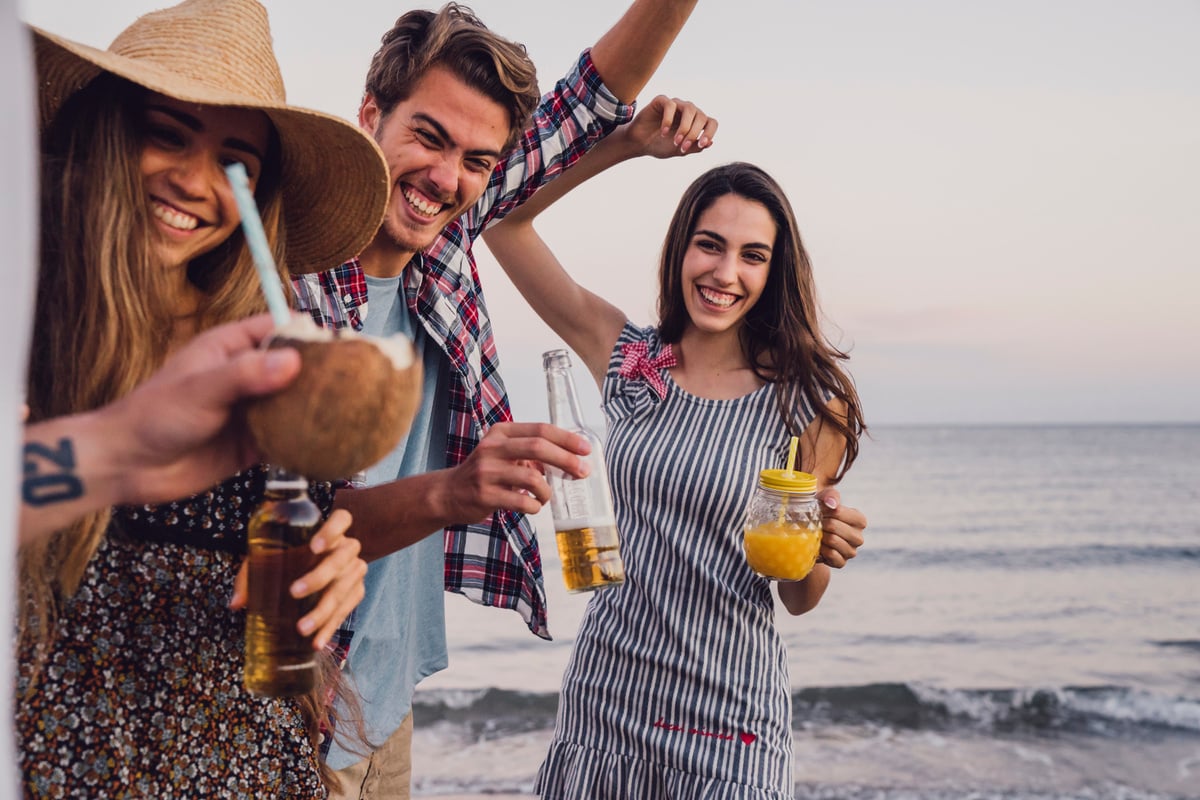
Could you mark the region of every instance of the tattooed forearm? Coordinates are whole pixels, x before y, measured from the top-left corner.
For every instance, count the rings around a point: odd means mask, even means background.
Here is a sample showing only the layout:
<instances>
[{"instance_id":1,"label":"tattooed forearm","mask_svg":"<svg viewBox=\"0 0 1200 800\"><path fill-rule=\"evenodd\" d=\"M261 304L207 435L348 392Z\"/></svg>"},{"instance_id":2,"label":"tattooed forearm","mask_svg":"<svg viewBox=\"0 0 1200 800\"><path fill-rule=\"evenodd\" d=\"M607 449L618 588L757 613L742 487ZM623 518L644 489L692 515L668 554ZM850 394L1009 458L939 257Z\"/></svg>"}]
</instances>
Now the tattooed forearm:
<instances>
[{"instance_id":1,"label":"tattooed forearm","mask_svg":"<svg viewBox=\"0 0 1200 800\"><path fill-rule=\"evenodd\" d=\"M71 438L60 438L55 448L39 442L27 442L24 447L24 477L22 487L22 498L24 503L36 507L78 499L84 495L83 482L76 473L76 462L73 444Z\"/></svg>"}]
</instances>

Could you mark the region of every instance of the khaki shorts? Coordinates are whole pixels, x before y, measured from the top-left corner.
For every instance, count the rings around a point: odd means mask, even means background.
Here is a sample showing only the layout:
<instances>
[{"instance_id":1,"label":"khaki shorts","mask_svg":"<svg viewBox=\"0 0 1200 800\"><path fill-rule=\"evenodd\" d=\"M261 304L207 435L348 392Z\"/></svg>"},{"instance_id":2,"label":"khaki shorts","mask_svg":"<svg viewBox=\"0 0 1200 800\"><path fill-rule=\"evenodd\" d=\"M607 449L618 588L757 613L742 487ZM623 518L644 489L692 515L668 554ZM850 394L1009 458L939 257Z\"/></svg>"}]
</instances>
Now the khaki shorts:
<instances>
[{"instance_id":1,"label":"khaki shorts","mask_svg":"<svg viewBox=\"0 0 1200 800\"><path fill-rule=\"evenodd\" d=\"M330 792L330 800L410 800L412 764L411 755L413 728L413 721L411 711L401 725L380 748L361 761L336 773L341 783L340 790Z\"/></svg>"}]
</instances>

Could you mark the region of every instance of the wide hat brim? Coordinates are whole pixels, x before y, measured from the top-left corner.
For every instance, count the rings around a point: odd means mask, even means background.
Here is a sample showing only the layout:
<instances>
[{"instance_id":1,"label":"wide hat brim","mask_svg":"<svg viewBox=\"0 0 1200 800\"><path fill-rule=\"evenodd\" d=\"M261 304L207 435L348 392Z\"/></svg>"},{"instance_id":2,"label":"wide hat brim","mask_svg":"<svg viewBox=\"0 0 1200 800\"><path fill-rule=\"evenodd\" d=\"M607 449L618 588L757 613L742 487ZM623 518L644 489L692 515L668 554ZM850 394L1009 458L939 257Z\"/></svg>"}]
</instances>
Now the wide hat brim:
<instances>
[{"instance_id":1,"label":"wide hat brim","mask_svg":"<svg viewBox=\"0 0 1200 800\"><path fill-rule=\"evenodd\" d=\"M335 116L218 88L160 67L151 62L87 46L30 26L34 36L40 124L43 131L52 121L66 100L105 71L153 91L184 102L261 110L272 120L281 144L281 189L287 235L287 260L290 271L299 274L322 271L339 265L361 253L374 237L386 213L390 186L387 164L377 144L356 126Z\"/></svg>"}]
</instances>

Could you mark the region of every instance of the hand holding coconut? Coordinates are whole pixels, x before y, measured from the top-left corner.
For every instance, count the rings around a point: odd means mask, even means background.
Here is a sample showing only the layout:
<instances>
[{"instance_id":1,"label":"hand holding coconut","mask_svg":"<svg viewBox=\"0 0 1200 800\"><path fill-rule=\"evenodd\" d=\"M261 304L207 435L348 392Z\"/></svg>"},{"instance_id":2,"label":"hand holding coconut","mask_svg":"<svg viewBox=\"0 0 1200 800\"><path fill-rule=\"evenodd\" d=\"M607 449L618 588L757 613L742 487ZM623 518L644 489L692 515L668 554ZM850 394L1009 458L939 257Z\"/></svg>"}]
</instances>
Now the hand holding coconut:
<instances>
[{"instance_id":1,"label":"hand holding coconut","mask_svg":"<svg viewBox=\"0 0 1200 800\"><path fill-rule=\"evenodd\" d=\"M257 453L246 441L236 411L239 402L280 390L298 375L298 359L288 351L266 353L256 347L271 331L270 319L264 314L239 322L226 324L202 333L171 356L160 370L125 397L97 412L109 433L127 431L129 435L113 438L106 444L120 474L118 503L159 503L198 491L257 461Z\"/></svg>"},{"instance_id":2,"label":"hand holding coconut","mask_svg":"<svg viewBox=\"0 0 1200 800\"><path fill-rule=\"evenodd\" d=\"M25 443L45 446L68 438L74 442L78 473L88 490L69 502L21 506L20 535L22 543L60 529L96 509L114 505L162 502L203 490L227 476L260 461L248 440L238 409L243 399L279 390L297 376L300 366L298 355L285 348L268 353L257 346L273 330L270 317L264 314L209 329L172 354L158 371L129 394L97 411L33 423L25 428Z\"/></svg>"}]
</instances>

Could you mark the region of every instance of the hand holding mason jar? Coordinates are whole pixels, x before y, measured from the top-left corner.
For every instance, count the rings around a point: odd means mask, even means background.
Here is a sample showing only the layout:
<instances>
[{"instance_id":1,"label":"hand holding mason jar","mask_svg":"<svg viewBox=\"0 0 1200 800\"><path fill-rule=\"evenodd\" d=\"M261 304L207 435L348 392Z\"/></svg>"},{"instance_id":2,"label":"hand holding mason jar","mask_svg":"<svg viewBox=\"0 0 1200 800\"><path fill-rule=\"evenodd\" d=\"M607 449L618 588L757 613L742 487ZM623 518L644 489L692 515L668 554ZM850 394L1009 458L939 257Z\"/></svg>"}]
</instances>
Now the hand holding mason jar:
<instances>
[{"instance_id":1,"label":"hand holding mason jar","mask_svg":"<svg viewBox=\"0 0 1200 800\"><path fill-rule=\"evenodd\" d=\"M817 562L822 540L822 513L816 497L817 482L813 475L793 470L798 439L793 436L787 469L763 469L747 511L743 545L748 564L759 576L782 581L798 581L806 578Z\"/></svg>"}]
</instances>

